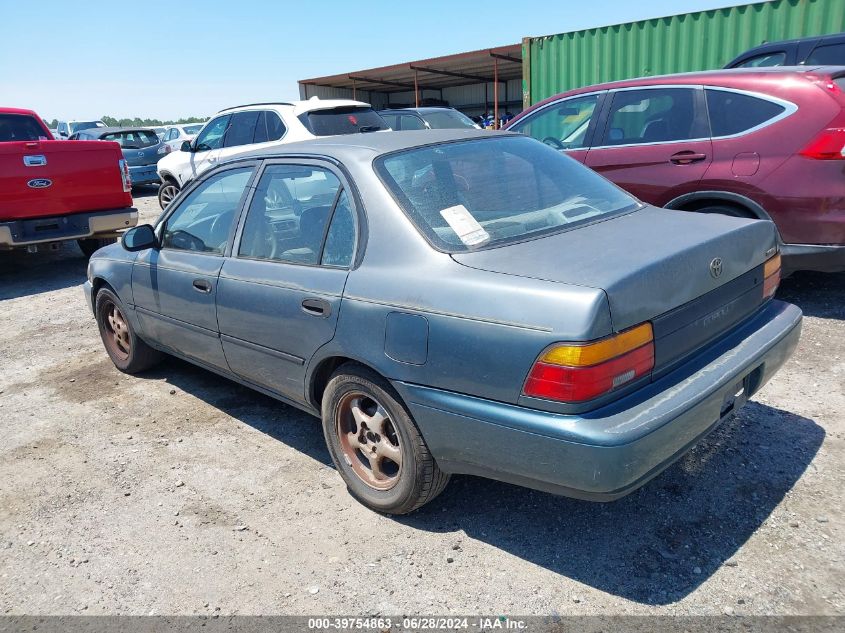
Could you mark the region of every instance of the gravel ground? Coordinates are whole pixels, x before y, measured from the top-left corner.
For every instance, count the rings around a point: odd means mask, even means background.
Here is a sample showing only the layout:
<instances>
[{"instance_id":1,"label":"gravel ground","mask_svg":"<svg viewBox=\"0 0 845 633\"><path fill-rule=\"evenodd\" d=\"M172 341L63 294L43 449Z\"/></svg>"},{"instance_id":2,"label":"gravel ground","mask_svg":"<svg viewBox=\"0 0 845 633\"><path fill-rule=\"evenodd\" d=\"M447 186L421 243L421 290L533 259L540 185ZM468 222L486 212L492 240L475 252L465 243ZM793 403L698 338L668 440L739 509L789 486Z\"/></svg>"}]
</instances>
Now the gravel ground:
<instances>
[{"instance_id":1,"label":"gravel ground","mask_svg":"<svg viewBox=\"0 0 845 633\"><path fill-rule=\"evenodd\" d=\"M798 275L784 282L778 295L801 306L806 316L800 347L788 365L735 417L673 467L639 491L613 504L589 504L471 477L456 477L441 497L413 515L397 519L376 515L352 500L332 466L316 419L176 359L139 378L121 375L108 361L80 289L86 263L73 245L36 255L0 253L0 614L20 614L470 614L845 614L845 556L842 495L845 488L845 275ZM159 213L153 189L135 193L144 221Z\"/></svg>"}]
</instances>

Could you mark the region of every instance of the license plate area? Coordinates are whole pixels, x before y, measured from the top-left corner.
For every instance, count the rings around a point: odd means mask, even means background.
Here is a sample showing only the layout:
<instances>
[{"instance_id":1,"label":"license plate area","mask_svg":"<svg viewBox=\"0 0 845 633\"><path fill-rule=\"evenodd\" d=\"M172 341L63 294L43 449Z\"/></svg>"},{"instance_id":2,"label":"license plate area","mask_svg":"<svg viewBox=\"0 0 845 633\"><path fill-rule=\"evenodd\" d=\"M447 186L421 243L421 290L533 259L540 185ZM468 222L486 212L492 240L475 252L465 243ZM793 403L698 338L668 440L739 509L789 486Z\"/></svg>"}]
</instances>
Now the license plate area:
<instances>
[{"instance_id":1,"label":"license plate area","mask_svg":"<svg viewBox=\"0 0 845 633\"><path fill-rule=\"evenodd\" d=\"M741 380L735 383L724 399L720 411L720 419L729 415L743 406L759 386L763 368L761 364L750 372Z\"/></svg>"}]
</instances>

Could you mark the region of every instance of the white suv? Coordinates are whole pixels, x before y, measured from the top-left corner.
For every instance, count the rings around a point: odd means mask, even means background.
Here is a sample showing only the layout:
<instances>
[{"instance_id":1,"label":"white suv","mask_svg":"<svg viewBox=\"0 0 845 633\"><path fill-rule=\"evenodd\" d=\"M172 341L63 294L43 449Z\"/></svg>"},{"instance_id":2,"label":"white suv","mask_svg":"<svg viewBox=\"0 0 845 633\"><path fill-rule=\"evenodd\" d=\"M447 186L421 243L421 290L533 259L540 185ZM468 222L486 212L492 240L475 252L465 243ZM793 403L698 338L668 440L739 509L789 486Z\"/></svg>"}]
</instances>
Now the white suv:
<instances>
[{"instance_id":1,"label":"white suv","mask_svg":"<svg viewBox=\"0 0 845 633\"><path fill-rule=\"evenodd\" d=\"M162 183L158 193L159 203L163 210L176 196L185 184L220 161L243 152L245 144L263 147L300 141L324 136L376 131L390 129L384 120L366 103L349 100L321 100L313 96L310 100L285 103L264 103L239 106L222 110L209 121L191 142L183 142L180 151L174 151L157 162L157 171Z\"/></svg>"}]
</instances>

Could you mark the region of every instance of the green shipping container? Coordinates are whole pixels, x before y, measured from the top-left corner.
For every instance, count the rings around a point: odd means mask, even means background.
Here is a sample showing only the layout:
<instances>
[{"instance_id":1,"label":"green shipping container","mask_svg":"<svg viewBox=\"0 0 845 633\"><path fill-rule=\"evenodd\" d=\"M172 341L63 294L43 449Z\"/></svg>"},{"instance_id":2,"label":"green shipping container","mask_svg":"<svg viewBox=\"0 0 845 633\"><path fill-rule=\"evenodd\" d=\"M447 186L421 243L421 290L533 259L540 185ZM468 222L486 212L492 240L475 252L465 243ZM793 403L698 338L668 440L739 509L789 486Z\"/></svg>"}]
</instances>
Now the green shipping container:
<instances>
[{"instance_id":1,"label":"green shipping container","mask_svg":"<svg viewBox=\"0 0 845 633\"><path fill-rule=\"evenodd\" d=\"M766 2L685 14L541 37L525 38L523 42L523 104L527 107L545 98L569 89L599 83L642 76L721 68L742 52L762 43L845 31L845 0L776 0Z\"/></svg>"}]
</instances>

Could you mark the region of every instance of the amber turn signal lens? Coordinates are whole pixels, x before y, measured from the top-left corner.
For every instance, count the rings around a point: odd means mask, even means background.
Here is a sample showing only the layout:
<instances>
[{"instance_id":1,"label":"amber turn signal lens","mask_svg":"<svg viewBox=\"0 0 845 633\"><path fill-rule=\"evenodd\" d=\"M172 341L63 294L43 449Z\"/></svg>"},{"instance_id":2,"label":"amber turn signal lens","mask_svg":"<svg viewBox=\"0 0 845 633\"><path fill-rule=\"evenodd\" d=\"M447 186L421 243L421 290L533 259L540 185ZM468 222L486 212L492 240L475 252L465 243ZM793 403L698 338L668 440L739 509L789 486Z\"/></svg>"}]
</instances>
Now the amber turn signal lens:
<instances>
[{"instance_id":1,"label":"amber turn signal lens","mask_svg":"<svg viewBox=\"0 0 845 633\"><path fill-rule=\"evenodd\" d=\"M615 336L592 343L585 344L559 345L550 349L540 358L540 362L548 364L578 367L595 365L606 361L638 348L654 339L651 323L643 323L643 324L622 332Z\"/></svg>"},{"instance_id":2,"label":"amber turn signal lens","mask_svg":"<svg viewBox=\"0 0 845 633\"><path fill-rule=\"evenodd\" d=\"M764 267L763 299L767 299L774 295L778 288L781 276L781 255L778 253L765 262Z\"/></svg>"}]
</instances>

